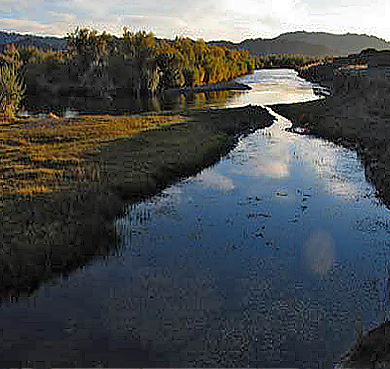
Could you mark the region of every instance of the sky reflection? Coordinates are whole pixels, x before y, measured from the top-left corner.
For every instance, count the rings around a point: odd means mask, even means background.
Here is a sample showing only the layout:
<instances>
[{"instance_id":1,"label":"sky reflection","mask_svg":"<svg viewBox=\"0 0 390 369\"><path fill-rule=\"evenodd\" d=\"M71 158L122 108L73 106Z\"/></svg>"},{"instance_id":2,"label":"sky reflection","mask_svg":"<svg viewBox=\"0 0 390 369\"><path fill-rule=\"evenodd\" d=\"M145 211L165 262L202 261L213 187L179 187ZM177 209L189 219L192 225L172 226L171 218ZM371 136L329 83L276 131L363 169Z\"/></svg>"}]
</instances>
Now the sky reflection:
<instances>
[{"instance_id":1,"label":"sky reflection","mask_svg":"<svg viewBox=\"0 0 390 369\"><path fill-rule=\"evenodd\" d=\"M235 189L235 185L232 179L227 176L223 175L219 173L214 169L206 169L196 177L196 179L201 181L202 182L204 186L213 188L218 189L222 191L230 191Z\"/></svg>"},{"instance_id":2,"label":"sky reflection","mask_svg":"<svg viewBox=\"0 0 390 369\"><path fill-rule=\"evenodd\" d=\"M335 243L330 233L326 231L318 231L312 233L308 239L305 244L305 254L311 270L314 273L322 276L326 275L328 271L332 268L335 257Z\"/></svg>"}]
</instances>

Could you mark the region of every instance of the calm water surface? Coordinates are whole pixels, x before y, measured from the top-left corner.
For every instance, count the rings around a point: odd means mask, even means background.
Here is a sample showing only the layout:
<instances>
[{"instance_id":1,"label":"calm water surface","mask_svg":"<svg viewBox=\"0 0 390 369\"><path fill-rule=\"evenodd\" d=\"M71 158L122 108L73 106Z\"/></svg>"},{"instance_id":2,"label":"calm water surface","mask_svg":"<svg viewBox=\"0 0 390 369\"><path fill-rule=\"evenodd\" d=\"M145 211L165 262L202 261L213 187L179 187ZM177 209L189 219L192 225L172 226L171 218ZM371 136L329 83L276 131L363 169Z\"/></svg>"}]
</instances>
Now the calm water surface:
<instances>
[{"instance_id":1,"label":"calm water surface","mask_svg":"<svg viewBox=\"0 0 390 369\"><path fill-rule=\"evenodd\" d=\"M356 320L363 320L365 329L371 329L385 318L385 288L390 247L390 216L388 211L375 197L375 190L365 180L362 166L355 153L322 140L286 132L291 123L278 115L273 126L258 131L240 140L236 148L216 165L165 190L162 194L140 204L130 206L126 215L117 221L117 229L123 240L122 250L104 262L98 261L72 275L41 287L32 298L0 307L0 330L2 337L3 360L41 361L42 365L78 365L141 366L260 367L330 368L356 339ZM315 98L310 84L298 78L292 70L257 71L239 80L251 85L253 90L233 97L226 105L263 104L309 100Z\"/></svg>"}]
</instances>

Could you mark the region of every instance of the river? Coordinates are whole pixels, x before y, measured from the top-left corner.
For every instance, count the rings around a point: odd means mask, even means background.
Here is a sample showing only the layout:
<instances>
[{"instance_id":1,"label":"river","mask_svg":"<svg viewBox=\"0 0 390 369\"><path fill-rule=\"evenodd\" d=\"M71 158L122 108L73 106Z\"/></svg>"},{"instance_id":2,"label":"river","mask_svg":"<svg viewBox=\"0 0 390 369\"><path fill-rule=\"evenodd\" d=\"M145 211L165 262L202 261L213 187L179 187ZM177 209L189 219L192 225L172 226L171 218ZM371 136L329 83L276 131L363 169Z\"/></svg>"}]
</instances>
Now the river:
<instances>
[{"instance_id":1,"label":"river","mask_svg":"<svg viewBox=\"0 0 390 369\"><path fill-rule=\"evenodd\" d=\"M39 362L44 366L153 366L330 368L355 341L357 321L362 321L365 330L375 327L385 318L385 288L390 247L390 213L375 196L375 189L365 179L363 167L356 153L323 140L285 131L292 123L277 115L274 125L242 138L234 149L217 164L164 190L161 194L141 203L129 206L126 215L116 221L123 247L103 261L96 260L85 267L42 286L30 297L0 307L0 330L2 337L2 360ZM311 85L289 70L262 70L238 79L252 87L251 91L231 96L223 106L303 101L316 98Z\"/></svg>"}]
</instances>

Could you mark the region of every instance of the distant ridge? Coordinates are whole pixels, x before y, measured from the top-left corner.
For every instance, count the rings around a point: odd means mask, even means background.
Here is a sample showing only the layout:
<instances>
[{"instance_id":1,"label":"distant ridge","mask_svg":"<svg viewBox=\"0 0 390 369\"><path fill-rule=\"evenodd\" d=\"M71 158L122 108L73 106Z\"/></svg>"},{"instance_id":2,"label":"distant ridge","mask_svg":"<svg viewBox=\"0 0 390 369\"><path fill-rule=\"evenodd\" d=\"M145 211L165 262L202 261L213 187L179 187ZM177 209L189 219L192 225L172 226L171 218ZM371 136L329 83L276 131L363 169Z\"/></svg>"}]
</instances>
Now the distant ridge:
<instances>
[{"instance_id":1,"label":"distant ridge","mask_svg":"<svg viewBox=\"0 0 390 369\"><path fill-rule=\"evenodd\" d=\"M237 43L222 40L209 42L207 43L229 48L247 49L251 54L257 55L274 54L296 54L326 56L326 55L341 56L346 56L350 54L359 54L362 50L370 48L378 50L390 49L390 42L375 36L370 36L363 34L335 34L323 32L316 32L297 31L282 34L272 39L247 39L241 42ZM6 44L25 45L33 45L45 49L58 49L65 48L67 44L66 38L42 36L38 36L30 34L21 34L10 32L0 31L0 50L2 50Z\"/></svg>"},{"instance_id":2,"label":"distant ridge","mask_svg":"<svg viewBox=\"0 0 390 369\"><path fill-rule=\"evenodd\" d=\"M343 34L341 35L323 32L312 32L299 31L282 34L272 39L264 39L260 38L254 39L247 39L239 43L234 43L227 41L212 41L209 43L230 48L235 48L246 49L251 53L257 55L262 55L275 53L313 55L324 56L328 55L339 56L345 56L351 54L360 53L363 49L371 48L379 50L390 49L390 43L383 39L373 36L354 34Z\"/></svg>"},{"instance_id":3,"label":"distant ridge","mask_svg":"<svg viewBox=\"0 0 390 369\"><path fill-rule=\"evenodd\" d=\"M34 45L43 49L58 49L65 48L67 44L66 38L39 36L28 34L25 35L12 32L8 32L0 31L0 50L2 50L6 44L25 45Z\"/></svg>"}]
</instances>

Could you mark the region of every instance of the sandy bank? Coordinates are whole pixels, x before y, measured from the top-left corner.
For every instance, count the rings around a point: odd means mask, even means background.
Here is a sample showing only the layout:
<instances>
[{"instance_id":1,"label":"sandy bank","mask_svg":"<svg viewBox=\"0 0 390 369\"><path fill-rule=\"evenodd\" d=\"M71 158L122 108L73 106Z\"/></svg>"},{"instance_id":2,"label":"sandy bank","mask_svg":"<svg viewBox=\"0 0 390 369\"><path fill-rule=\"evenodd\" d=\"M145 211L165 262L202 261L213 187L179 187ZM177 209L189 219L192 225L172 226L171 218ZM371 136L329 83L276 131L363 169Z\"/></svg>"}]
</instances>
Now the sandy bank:
<instances>
[{"instance_id":1,"label":"sandy bank","mask_svg":"<svg viewBox=\"0 0 390 369\"><path fill-rule=\"evenodd\" d=\"M264 108L248 106L234 109L195 111L184 117L187 122L149 131L143 131L139 135L125 139L121 138L99 145L98 150L93 150L89 147L88 153L81 154L84 169L93 168L94 175L86 181L80 181L79 185L63 191L26 197L16 196L3 201L0 216L3 226L0 231L0 239L2 246L0 257L0 264L2 279L0 294L4 296L16 296L22 293L30 293L43 281L82 265L98 255L104 257L114 249L117 243L114 226L114 219L122 213L125 204L136 201L159 192L166 186L183 177L196 173L203 168L217 161L233 147L239 136L272 124L273 118ZM85 133L91 134L92 130Z\"/></svg>"}]
</instances>

